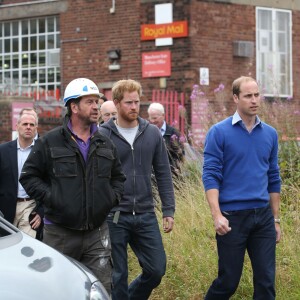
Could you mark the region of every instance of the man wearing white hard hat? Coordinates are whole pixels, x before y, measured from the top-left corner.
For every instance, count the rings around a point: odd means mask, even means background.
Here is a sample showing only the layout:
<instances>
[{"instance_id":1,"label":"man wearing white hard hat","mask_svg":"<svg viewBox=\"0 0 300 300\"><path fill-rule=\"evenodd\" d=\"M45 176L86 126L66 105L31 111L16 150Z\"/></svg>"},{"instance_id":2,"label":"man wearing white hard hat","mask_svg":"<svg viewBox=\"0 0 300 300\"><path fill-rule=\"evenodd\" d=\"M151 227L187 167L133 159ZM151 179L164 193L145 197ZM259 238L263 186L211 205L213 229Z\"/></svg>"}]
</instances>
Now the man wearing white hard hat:
<instances>
[{"instance_id":1,"label":"man wearing white hard hat","mask_svg":"<svg viewBox=\"0 0 300 300\"><path fill-rule=\"evenodd\" d=\"M63 125L48 132L36 142L23 168L20 181L29 196L44 203L44 242L63 253L78 260L92 270L103 284L109 293L111 289L111 247L107 224L105 220L110 210L118 204L123 192L123 184L125 177L122 171L120 161L115 148L110 139L99 133L97 127L99 99L101 95L95 83L85 78L79 78L70 82L65 89L64 100L67 111Z\"/></svg>"}]
</instances>

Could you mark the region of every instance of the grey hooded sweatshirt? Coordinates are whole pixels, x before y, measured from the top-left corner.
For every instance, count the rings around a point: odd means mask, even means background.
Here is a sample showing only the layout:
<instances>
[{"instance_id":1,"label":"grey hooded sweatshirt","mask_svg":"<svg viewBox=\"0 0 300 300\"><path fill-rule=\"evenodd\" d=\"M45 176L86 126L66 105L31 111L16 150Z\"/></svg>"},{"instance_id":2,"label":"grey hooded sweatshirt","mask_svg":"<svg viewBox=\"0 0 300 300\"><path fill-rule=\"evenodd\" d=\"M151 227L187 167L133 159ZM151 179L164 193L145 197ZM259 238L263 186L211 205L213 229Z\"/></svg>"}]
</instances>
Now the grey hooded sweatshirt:
<instances>
[{"instance_id":1,"label":"grey hooded sweatshirt","mask_svg":"<svg viewBox=\"0 0 300 300\"><path fill-rule=\"evenodd\" d=\"M118 131L115 125L113 118L100 126L99 131L110 138L116 146L120 159L123 171L126 176L126 180L124 184L124 193L118 206L114 207L112 211L119 211L136 213L153 212L155 206L152 193L151 180L152 169L156 178L158 189L162 204L163 217L173 217L175 210L175 200L171 172L166 147L163 139L157 127L151 124L147 121L138 117L139 127L132 147Z\"/></svg>"}]
</instances>

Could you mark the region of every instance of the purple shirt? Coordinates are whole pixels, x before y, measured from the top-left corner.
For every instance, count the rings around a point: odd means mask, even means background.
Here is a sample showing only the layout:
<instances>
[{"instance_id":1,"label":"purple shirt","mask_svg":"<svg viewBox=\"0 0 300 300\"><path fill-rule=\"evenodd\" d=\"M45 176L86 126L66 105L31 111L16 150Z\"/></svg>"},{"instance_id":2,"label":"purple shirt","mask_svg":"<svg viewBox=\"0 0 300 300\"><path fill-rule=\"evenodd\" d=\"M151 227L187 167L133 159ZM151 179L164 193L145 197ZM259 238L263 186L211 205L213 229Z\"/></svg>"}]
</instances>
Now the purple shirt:
<instances>
[{"instance_id":1,"label":"purple shirt","mask_svg":"<svg viewBox=\"0 0 300 300\"><path fill-rule=\"evenodd\" d=\"M87 141L86 143L73 132L72 127L71 121L70 119L68 124L69 125L67 125L76 141L79 149L85 161L87 161L87 158L90 145L91 136L98 130L97 125L96 123L91 124L90 129L90 136Z\"/></svg>"}]
</instances>

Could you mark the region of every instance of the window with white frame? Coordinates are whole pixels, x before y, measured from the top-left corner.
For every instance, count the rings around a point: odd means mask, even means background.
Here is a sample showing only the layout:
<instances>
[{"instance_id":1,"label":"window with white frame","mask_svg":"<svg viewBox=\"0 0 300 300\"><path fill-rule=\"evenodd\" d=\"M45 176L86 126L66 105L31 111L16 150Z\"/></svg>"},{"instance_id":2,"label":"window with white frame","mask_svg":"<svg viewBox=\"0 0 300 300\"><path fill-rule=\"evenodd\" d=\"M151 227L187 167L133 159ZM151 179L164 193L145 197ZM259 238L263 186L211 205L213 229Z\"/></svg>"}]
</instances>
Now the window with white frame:
<instances>
[{"instance_id":1,"label":"window with white frame","mask_svg":"<svg viewBox=\"0 0 300 300\"><path fill-rule=\"evenodd\" d=\"M261 85L265 96L274 97L291 97L293 92L292 87L292 43L291 36L292 18L291 11L276 9L257 7L256 10L256 61L257 79Z\"/></svg>"},{"instance_id":2,"label":"window with white frame","mask_svg":"<svg viewBox=\"0 0 300 300\"><path fill-rule=\"evenodd\" d=\"M0 94L9 95L16 95L33 97L37 100L60 99L60 37L59 18L54 16L40 18L5 22L0 22Z\"/></svg>"}]
</instances>

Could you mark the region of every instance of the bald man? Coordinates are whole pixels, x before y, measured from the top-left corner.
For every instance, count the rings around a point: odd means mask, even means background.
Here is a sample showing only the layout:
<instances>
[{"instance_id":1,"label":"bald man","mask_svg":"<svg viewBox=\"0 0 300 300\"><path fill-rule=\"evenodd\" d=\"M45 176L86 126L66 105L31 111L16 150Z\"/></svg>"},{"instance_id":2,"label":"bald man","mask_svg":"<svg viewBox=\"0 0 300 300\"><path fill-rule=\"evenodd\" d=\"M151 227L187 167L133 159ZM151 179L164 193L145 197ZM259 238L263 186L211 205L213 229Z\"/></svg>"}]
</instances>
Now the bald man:
<instances>
[{"instance_id":1,"label":"bald man","mask_svg":"<svg viewBox=\"0 0 300 300\"><path fill-rule=\"evenodd\" d=\"M180 172L181 163L183 162L184 158L184 146L180 139L180 134L177 129L173 127L166 123L165 118L165 110L163 105L159 103L154 102L150 104L148 109L149 121L150 123L155 125L159 128L162 135L165 141L168 151L169 156L169 160L172 172L174 175L178 175Z\"/></svg>"},{"instance_id":2,"label":"bald man","mask_svg":"<svg viewBox=\"0 0 300 300\"><path fill-rule=\"evenodd\" d=\"M113 117L117 118L117 110L115 106L114 102L109 100L109 101L104 102L101 106L100 111L100 116L103 122L102 123L109 121L109 119Z\"/></svg>"}]
</instances>

